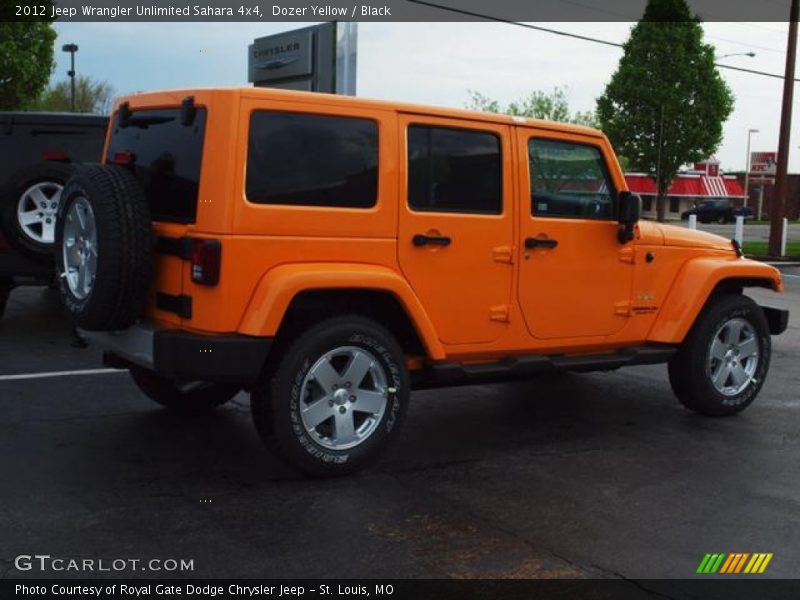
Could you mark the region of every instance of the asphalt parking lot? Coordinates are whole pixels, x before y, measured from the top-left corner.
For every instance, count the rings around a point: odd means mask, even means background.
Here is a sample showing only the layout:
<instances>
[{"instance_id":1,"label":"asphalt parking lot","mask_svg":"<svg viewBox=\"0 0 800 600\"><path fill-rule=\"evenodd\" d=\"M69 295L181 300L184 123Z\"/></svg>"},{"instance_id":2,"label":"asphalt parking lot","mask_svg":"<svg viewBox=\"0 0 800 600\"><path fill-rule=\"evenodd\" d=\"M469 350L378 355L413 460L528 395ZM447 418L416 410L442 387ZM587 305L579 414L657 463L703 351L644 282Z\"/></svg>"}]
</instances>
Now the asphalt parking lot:
<instances>
[{"instance_id":1,"label":"asphalt parking lot","mask_svg":"<svg viewBox=\"0 0 800 600\"><path fill-rule=\"evenodd\" d=\"M12 560L18 555L39 553L70 558L169 558L194 560L193 577L377 577L575 577L680 578L692 576L706 552L774 552L766 577L797 577L800 554L800 397L800 270L787 269L787 293L781 299L760 291L753 296L793 311L789 332L773 340L773 362L769 378L756 404L737 417L713 420L686 412L672 396L663 366L631 368L609 373L551 376L528 382L415 393L402 436L377 466L356 476L332 480L303 480L292 475L265 453L251 424L246 394L212 416L186 419L169 414L139 394L125 372L12 378L7 376L99 368L98 351L74 347L53 291L24 287L13 292L5 318L0 323L0 475L0 577L41 577L42 573L17 571ZM81 576L75 573L43 573L49 576Z\"/></svg>"}]
</instances>

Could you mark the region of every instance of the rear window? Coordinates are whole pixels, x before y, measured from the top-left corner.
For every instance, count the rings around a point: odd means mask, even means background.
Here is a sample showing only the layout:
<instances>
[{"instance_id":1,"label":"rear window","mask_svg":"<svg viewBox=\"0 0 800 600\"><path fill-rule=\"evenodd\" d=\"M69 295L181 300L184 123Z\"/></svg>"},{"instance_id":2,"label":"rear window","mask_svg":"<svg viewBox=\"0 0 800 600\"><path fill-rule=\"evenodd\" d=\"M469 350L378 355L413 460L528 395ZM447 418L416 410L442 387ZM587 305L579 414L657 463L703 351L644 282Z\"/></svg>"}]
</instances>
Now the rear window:
<instances>
[{"instance_id":1,"label":"rear window","mask_svg":"<svg viewBox=\"0 0 800 600\"><path fill-rule=\"evenodd\" d=\"M378 127L375 121L360 118L280 112L254 111L250 120L246 185L246 195L250 202L264 204L368 208L376 205L378 190Z\"/></svg>"},{"instance_id":2,"label":"rear window","mask_svg":"<svg viewBox=\"0 0 800 600\"><path fill-rule=\"evenodd\" d=\"M154 220L188 223L194 222L196 217L198 194L206 119L206 109L198 107L192 125L181 125L181 109L135 110L124 128L119 125L119 116L115 114L106 160L111 164L117 152L131 152L135 158L133 170L144 189Z\"/></svg>"}]
</instances>

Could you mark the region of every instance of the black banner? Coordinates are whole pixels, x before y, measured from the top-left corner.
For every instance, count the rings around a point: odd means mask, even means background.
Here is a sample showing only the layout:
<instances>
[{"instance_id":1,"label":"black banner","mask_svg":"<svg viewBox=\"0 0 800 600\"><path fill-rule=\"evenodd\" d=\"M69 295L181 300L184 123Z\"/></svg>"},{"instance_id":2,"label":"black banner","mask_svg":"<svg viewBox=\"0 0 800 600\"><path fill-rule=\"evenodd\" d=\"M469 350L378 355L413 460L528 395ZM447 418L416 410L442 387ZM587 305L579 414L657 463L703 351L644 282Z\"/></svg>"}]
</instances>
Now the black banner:
<instances>
[{"instance_id":1,"label":"black banner","mask_svg":"<svg viewBox=\"0 0 800 600\"><path fill-rule=\"evenodd\" d=\"M132 580L4 580L0 582L0 598L9 599L68 600L100 599L105 600L161 600L190 598L224 600L288 600L307 599L356 600L363 598L395 600L507 600L564 599L596 600L643 599L683 599L726 600L737 598L768 600L796 599L800 594L800 580L778 580L731 578L699 578L689 580L639 580L619 579L597 580L349 580Z\"/></svg>"},{"instance_id":2,"label":"black banner","mask_svg":"<svg viewBox=\"0 0 800 600\"><path fill-rule=\"evenodd\" d=\"M109 2L101 0L2 0L2 20L112 21L283 22L364 21L387 22L483 21L588 22L631 22L641 19L647 0L494 0L490 3L483 0L267 0L116 0ZM789 21L789 1L755 2L751 0L687 0L693 14L705 21Z\"/></svg>"}]
</instances>

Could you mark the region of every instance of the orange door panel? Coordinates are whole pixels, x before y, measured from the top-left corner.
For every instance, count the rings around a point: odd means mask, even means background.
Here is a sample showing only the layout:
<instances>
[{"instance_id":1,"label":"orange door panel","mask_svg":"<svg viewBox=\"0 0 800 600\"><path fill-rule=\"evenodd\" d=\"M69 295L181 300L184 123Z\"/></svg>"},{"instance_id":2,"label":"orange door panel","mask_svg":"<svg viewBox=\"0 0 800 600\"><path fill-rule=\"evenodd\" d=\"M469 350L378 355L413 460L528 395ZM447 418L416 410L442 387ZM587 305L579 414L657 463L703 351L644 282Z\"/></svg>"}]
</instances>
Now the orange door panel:
<instances>
[{"instance_id":1,"label":"orange door panel","mask_svg":"<svg viewBox=\"0 0 800 600\"><path fill-rule=\"evenodd\" d=\"M508 126L414 115L401 115L399 122L400 129L402 169L399 202L398 252L401 269L424 306L442 342L446 344L482 343L496 340L507 328L513 276L512 254L513 220L510 130ZM479 137L474 156L469 156L458 137L475 133ZM449 161L436 159L437 148L448 145L454 151L466 153ZM490 171L493 164L497 165L497 182L481 179L481 170ZM481 211L479 203L484 201L494 209ZM419 147L425 148L431 153L420 158ZM491 153L493 144L499 151L499 155ZM409 147L414 154L409 163ZM484 146L490 154L481 155ZM487 188L476 192L475 186Z\"/></svg>"},{"instance_id":2,"label":"orange door panel","mask_svg":"<svg viewBox=\"0 0 800 600\"><path fill-rule=\"evenodd\" d=\"M611 335L621 330L627 322L633 275L632 255L617 240L618 227L615 217L615 188L608 164L607 150L598 139L565 134L557 137L525 127L517 130L520 168L519 248L522 256L519 272L519 301L529 331L534 337L547 339Z\"/></svg>"}]
</instances>

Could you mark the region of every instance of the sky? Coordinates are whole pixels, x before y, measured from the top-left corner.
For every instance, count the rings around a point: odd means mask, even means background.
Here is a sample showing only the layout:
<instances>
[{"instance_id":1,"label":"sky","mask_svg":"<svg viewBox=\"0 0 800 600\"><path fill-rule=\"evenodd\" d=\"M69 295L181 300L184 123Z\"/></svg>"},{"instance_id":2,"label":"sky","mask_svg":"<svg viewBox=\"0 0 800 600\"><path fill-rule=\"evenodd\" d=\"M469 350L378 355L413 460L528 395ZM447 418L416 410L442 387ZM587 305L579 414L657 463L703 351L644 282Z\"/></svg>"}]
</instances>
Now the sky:
<instances>
[{"instance_id":1,"label":"sky","mask_svg":"<svg viewBox=\"0 0 800 600\"><path fill-rule=\"evenodd\" d=\"M572 111L592 111L623 54L621 49L506 24L506 23L359 23L358 32L357 92L359 96L462 108L468 99L468 90L477 90L505 104L536 90L548 91L557 86L565 88ZM247 85L247 47L255 38L312 24L294 23L98 23L56 22L57 48L66 43L77 43L76 72L109 82L118 94L172 88ZM724 170L732 171L745 169L748 129L760 130L752 135L751 151L773 151L777 150L783 81L778 79L724 70L720 71L736 97L735 109L725 125L723 141L716 154ZM714 45L721 63L783 75L785 68L787 23L733 23L715 22L704 24L706 42ZM624 42L633 24L615 22L585 23L570 22L539 25L616 42ZM789 162L790 172L800 172L800 114L794 115ZM53 80L65 79L70 55L58 52ZM738 56L720 58L730 53L755 52L756 57ZM800 88L795 95L794 109L800 102Z\"/></svg>"}]
</instances>

